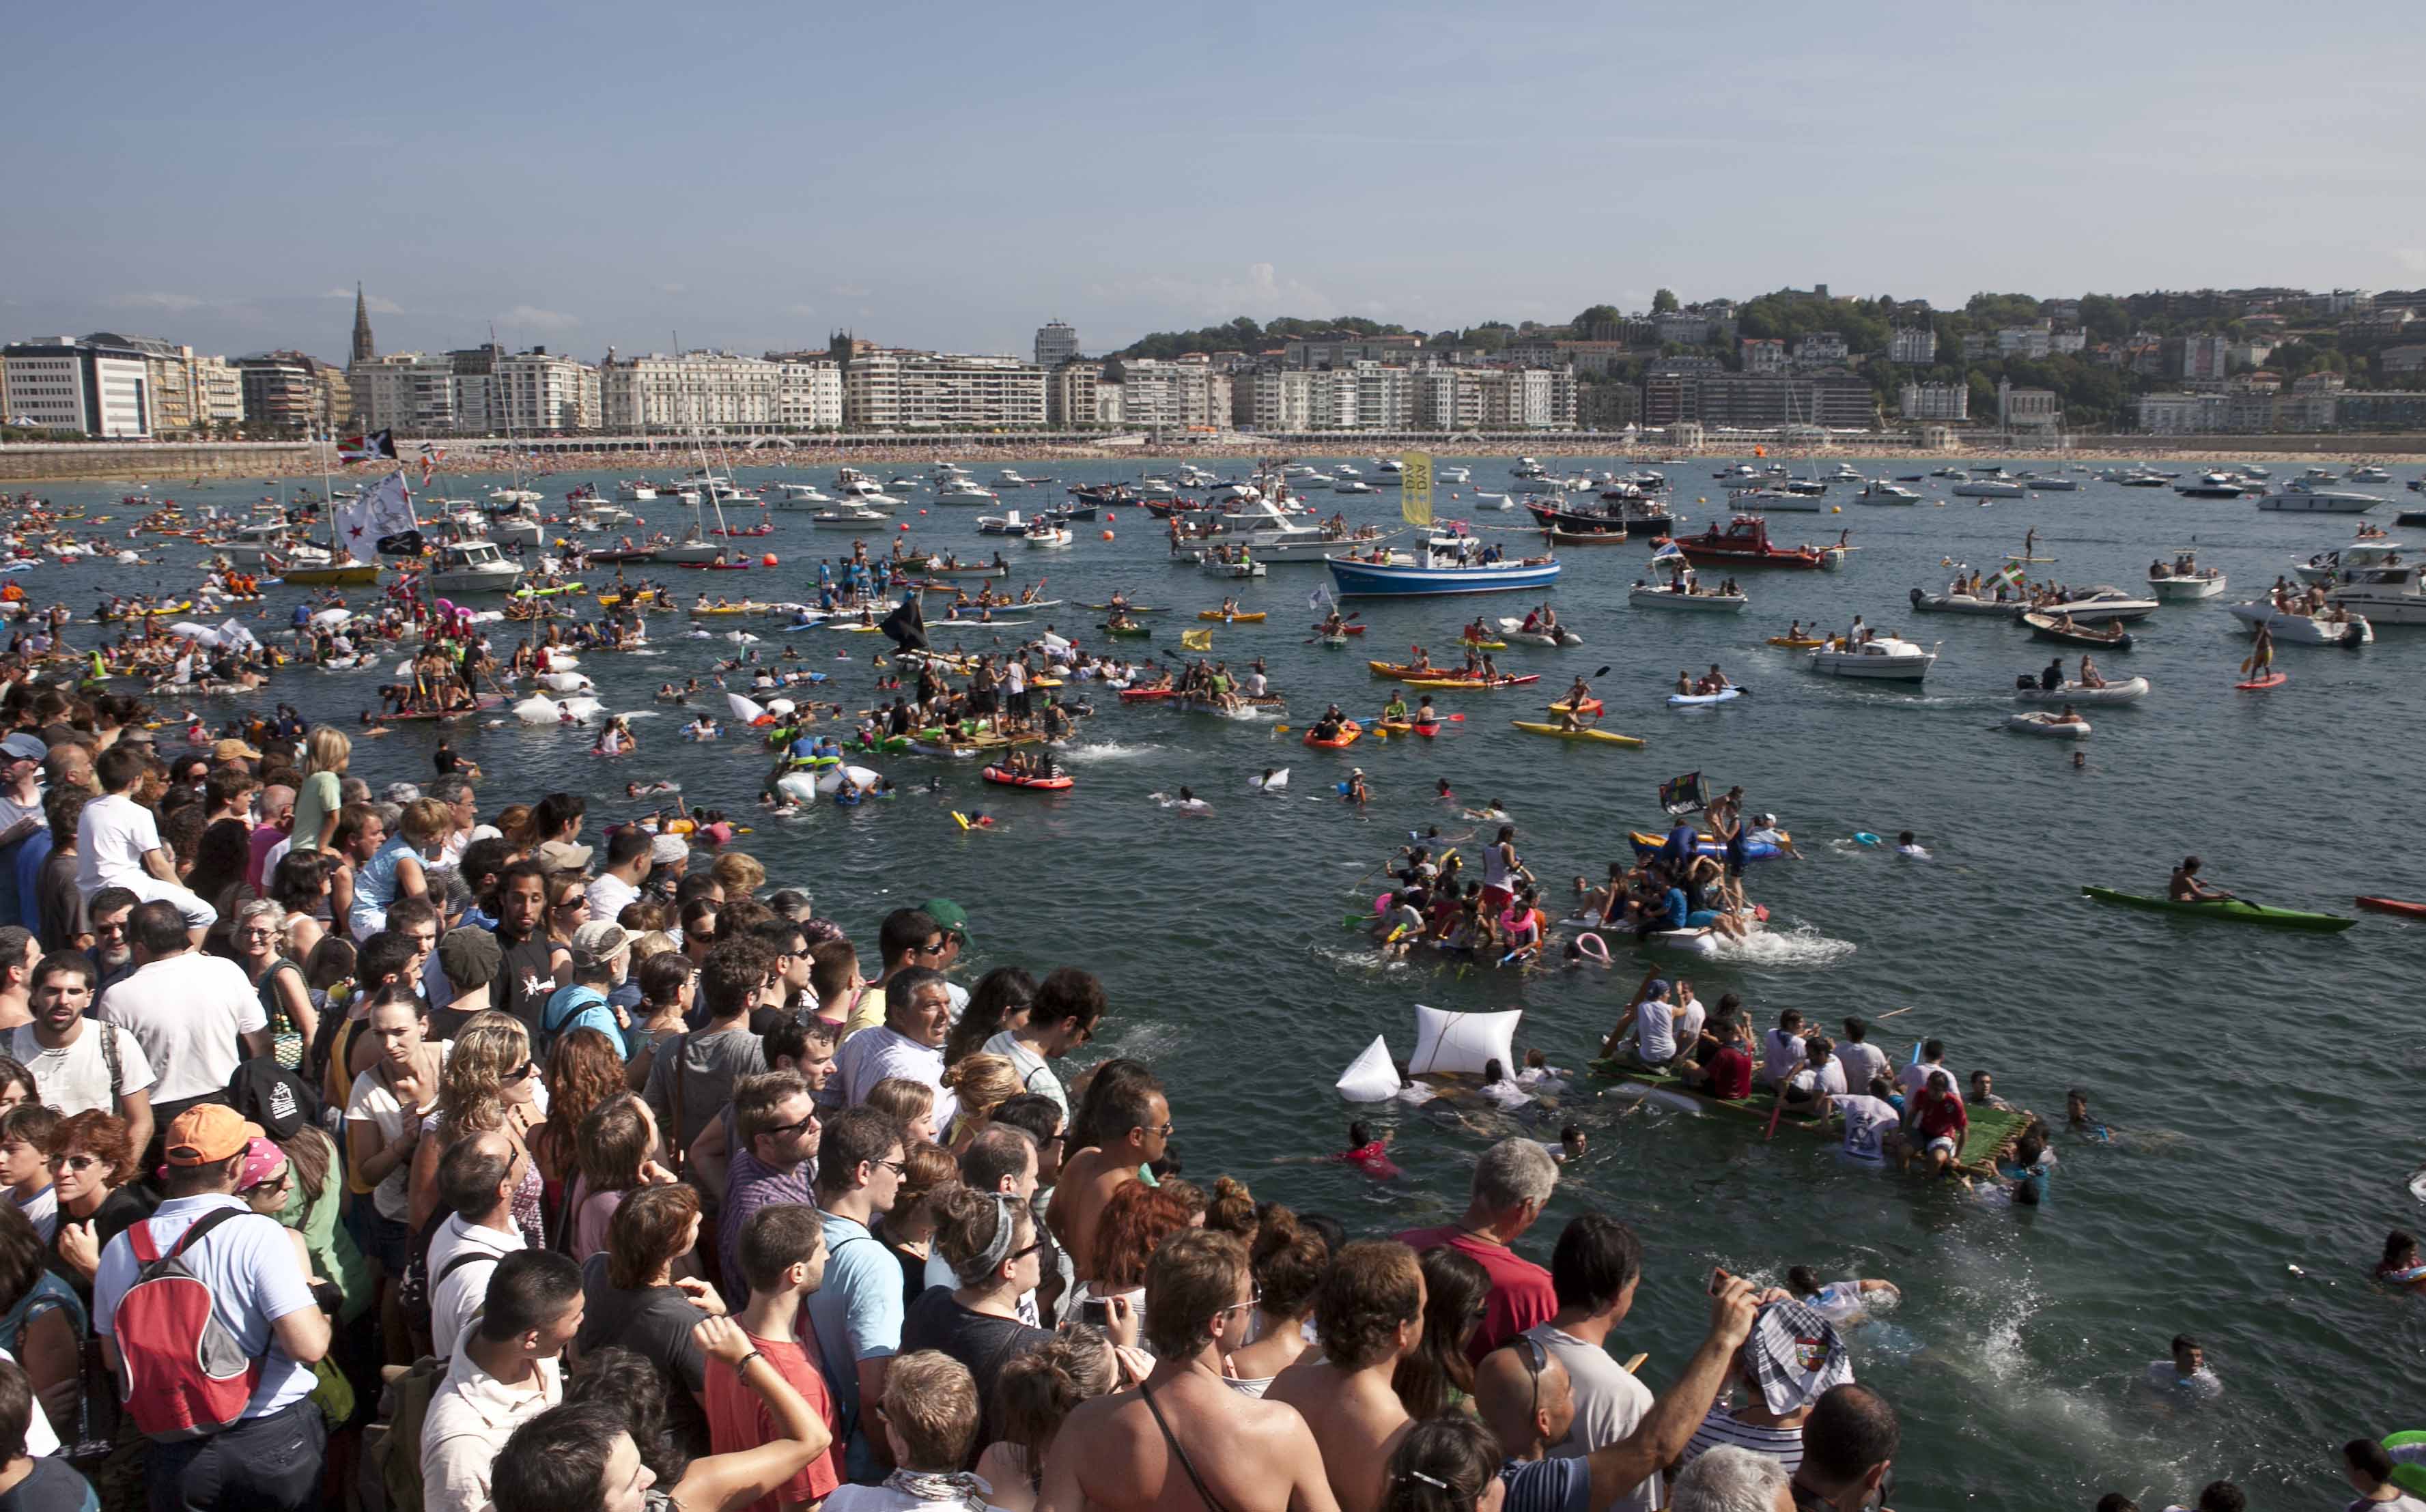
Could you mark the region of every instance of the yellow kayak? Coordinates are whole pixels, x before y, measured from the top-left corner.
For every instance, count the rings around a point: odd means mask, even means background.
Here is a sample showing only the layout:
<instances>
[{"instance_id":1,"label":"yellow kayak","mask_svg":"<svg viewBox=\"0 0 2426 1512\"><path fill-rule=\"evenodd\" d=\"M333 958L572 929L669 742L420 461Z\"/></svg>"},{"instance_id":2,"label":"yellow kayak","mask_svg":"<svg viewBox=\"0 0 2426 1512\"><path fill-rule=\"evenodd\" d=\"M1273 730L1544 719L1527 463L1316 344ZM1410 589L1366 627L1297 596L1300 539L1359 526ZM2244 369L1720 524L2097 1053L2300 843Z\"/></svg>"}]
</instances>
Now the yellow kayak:
<instances>
[{"instance_id":1,"label":"yellow kayak","mask_svg":"<svg viewBox=\"0 0 2426 1512\"><path fill-rule=\"evenodd\" d=\"M1255 623L1264 621L1267 618L1267 612L1238 612L1226 615L1219 610L1199 611L1197 618L1201 620L1211 621Z\"/></svg>"},{"instance_id":2,"label":"yellow kayak","mask_svg":"<svg viewBox=\"0 0 2426 1512\"><path fill-rule=\"evenodd\" d=\"M1516 720L1511 721L1514 728L1533 733L1569 740L1595 741L1634 748L1642 748L1646 744L1642 739L1599 729L1566 730L1555 724L1541 722Z\"/></svg>"},{"instance_id":3,"label":"yellow kayak","mask_svg":"<svg viewBox=\"0 0 2426 1512\"><path fill-rule=\"evenodd\" d=\"M758 615L769 612L771 605L751 602L738 604L692 605L688 612L695 617Z\"/></svg>"},{"instance_id":4,"label":"yellow kayak","mask_svg":"<svg viewBox=\"0 0 2426 1512\"><path fill-rule=\"evenodd\" d=\"M1826 644L1822 639L1808 637L1775 636L1768 638L1767 643L1773 646L1800 649L1814 649Z\"/></svg>"},{"instance_id":5,"label":"yellow kayak","mask_svg":"<svg viewBox=\"0 0 2426 1512\"><path fill-rule=\"evenodd\" d=\"M1496 651L1508 649L1508 643L1503 640L1462 640L1458 642L1461 648L1469 648L1480 651Z\"/></svg>"}]
</instances>

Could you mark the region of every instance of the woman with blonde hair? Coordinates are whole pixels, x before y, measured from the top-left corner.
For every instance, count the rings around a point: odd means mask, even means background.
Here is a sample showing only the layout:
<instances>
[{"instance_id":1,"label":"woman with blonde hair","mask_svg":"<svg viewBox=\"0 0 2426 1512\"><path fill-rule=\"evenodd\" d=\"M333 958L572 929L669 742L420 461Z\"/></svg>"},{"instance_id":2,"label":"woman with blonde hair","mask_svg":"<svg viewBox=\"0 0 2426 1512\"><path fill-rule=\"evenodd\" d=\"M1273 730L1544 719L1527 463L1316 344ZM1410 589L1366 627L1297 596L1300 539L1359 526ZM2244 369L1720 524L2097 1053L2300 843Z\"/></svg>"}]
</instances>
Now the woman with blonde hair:
<instances>
[{"instance_id":1,"label":"woman with blonde hair","mask_svg":"<svg viewBox=\"0 0 2426 1512\"><path fill-rule=\"evenodd\" d=\"M1121 1383L1117 1356L1108 1339L1093 1326L1074 1323L1050 1341L1010 1360L998 1372L995 1396L999 1438L980 1454L977 1473L993 1488L985 1502L997 1512L1035 1512L1046 1454L1070 1413L1086 1401L1109 1394Z\"/></svg>"},{"instance_id":2,"label":"woman with blonde hair","mask_svg":"<svg viewBox=\"0 0 2426 1512\"><path fill-rule=\"evenodd\" d=\"M536 1102L541 1081L526 1026L510 1014L491 1010L473 1016L459 1033L439 1081L438 1107L423 1120L424 1134L413 1151L410 1186L409 1225L416 1233L438 1205L436 1174L440 1154L464 1134L501 1131L526 1158L531 1137L546 1119ZM528 1161L523 1181L511 1201L512 1215L532 1247L545 1247L542 1178L535 1161Z\"/></svg>"},{"instance_id":3,"label":"woman with blonde hair","mask_svg":"<svg viewBox=\"0 0 2426 1512\"><path fill-rule=\"evenodd\" d=\"M995 1109L1024 1090L1014 1065L1007 1056L982 1052L965 1056L945 1069L941 1086L956 1094L959 1108L945 1144L957 1155L986 1127Z\"/></svg>"},{"instance_id":4,"label":"woman with blonde hair","mask_svg":"<svg viewBox=\"0 0 2426 1512\"><path fill-rule=\"evenodd\" d=\"M902 1171L893 1208L881 1216L873 1233L893 1254L903 1271L905 1308L928 1289L929 1263L933 1250L936 1218L929 1199L937 1187L958 1180L958 1166L952 1156L936 1144L905 1139Z\"/></svg>"},{"instance_id":5,"label":"woman with blonde hair","mask_svg":"<svg viewBox=\"0 0 2426 1512\"><path fill-rule=\"evenodd\" d=\"M349 737L332 725L316 725L307 737L305 777L298 789L290 824L290 851L299 852L328 848L342 803L342 780L349 766L351 745Z\"/></svg>"},{"instance_id":6,"label":"woman with blonde hair","mask_svg":"<svg viewBox=\"0 0 2426 1512\"><path fill-rule=\"evenodd\" d=\"M429 896L428 869L443 850L453 821L450 807L433 798L417 798L403 807L394 834L388 835L368 858L358 860L348 913L348 931L358 942L385 926L387 909L400 898ZM350 810L339 828L352 821Z\"/></svg>"},{"instance_id":7,"label":"woman with blonde hair","mask_svg":"<svg viewBox=\"0 0 2426 1512\"><path fill-rule=\"evenodd\" d=\"M728 902L751 896L766 883L768 875L764 866L757 860L744 852L727 850L717 855L710 866L711 874L722 888Z\"/></svg>"},{"instance_id":8,"label":"woman with blonde hair","mask_svg":"<svg viewBox=\"0 0 2426 1512\"><path fill-rule=\"evenodd\" d=\"M936 1090L927 1084L901 1077L886 1077L870 1088L862 1102L892 1118L903 1127L905 1142L936 1143L937 1135L933 1121Z\"/></svg>"}]
</instances>

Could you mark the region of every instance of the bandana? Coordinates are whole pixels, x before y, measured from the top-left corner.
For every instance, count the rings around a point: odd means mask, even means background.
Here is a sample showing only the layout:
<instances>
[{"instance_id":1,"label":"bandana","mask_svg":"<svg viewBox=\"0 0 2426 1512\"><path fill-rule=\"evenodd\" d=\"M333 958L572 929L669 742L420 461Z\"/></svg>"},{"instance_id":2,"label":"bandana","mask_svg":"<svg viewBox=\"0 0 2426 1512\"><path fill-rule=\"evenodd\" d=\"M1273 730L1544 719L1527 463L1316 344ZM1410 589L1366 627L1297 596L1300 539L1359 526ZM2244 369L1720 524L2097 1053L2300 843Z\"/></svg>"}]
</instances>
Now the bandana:
<instances>
[{"instance_id":1,"label":"bandana","mask_svg":"<svg viewBox=\"0 0 2426 1512\"><path fill-rule=\"evenodd\" d=\"M898 1468L885 1479L884 1486L924 1502L959 1504L973 1512L986 1512L986 1499L991 1493L991 1485L974 1473L967 1472L923 1472Z\"/></svg>"},{"instance_id":2,"label":"bandana","mask_svg":"<svg viewBox=\"0 0 2426 1512\"><path fill-rule=\"evenodd\" d=\"M1782 1415L1806 1407L1831 1388L1853 1380L1848 1354L1834 1327L1803 1301L1788 1299L1771 1304L1760 1311L1746 1347L1769 1411Z\"/></svg>"}]
</instances>

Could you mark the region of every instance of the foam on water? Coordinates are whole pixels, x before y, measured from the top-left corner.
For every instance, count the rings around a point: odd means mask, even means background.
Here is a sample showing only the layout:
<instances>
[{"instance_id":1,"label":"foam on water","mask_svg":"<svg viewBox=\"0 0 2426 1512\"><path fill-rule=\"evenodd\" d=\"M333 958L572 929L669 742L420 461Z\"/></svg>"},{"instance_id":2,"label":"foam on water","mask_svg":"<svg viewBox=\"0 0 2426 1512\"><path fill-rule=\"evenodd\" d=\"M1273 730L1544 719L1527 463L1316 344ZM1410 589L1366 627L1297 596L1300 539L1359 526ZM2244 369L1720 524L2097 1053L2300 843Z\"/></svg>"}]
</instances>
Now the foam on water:
<instances>
[{"instance_id":1,"label":"foam on water","mask_svg":"<svg viewBox=\"0 0 2426 1512\"><path fill-rule=\"evenodd\" d=\"M1787 929L1767 929L1739 941L1710 936L1709 958L1735 964L1760 966L1819 967L1835 964L1854 954L1858 947L1852 942L1822 936L1815 926L1805 924Z\"/></svg>"},{"instance_id":2,"label":"foam on water","mask_svg":"<svg viewBox=\"0 0 2426 1512\"><path fill-rule=\"evenodd\" d=\"M1140 760L1166 748L1151 743L1126 744L1115 741L1075 746L1062 750L1058 758L1065 764L1092 764Z\"/></svg>"}]
</instances>

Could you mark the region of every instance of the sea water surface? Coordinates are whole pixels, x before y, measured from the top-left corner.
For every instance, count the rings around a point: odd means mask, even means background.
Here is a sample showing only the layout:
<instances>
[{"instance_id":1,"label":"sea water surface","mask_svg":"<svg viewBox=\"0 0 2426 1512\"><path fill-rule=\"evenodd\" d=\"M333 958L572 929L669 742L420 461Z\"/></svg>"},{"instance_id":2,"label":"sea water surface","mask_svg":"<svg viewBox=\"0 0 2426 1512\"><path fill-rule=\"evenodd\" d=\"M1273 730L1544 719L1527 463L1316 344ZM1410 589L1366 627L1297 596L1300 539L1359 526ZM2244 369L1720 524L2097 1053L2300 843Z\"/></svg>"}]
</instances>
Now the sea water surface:
<instances>
[{"instance_id":1,"label":"sea water surface","mask_svg":"<svg viewBox=\"0 0 2426 1512\"><path fill-rule=\"evenodd\" d=\"M1213 630L1215 657L1266 660L1293 726L1123 706L1102 689L1064 761L1079 782L1060 796L985 788L971 763L881 758L901 797L771 820L752 809L767 764L745 737L690 747L653 689L741 650L799 649L840 702L865 703L875 638L720 619L706 640L656 615L646 652L583 658L610 710L638 716L639 756L593 759L588 732L459 722L452 741L485 768L484 810L560 788L588 794L594 821L631 815L623 784L665 776L756 829L741 844L866 944L884 911L943 894L968 908L975 938L963 968L1083 966L1102 975L1114 1005L1107 1035L1076 1061L1134 1054L1166 1077L1184 1166L1376 1234L1455 1217L1482 1136L1433 1109L1346 1106L1332 1083L1377 1032L1407 1055L1415 1005L1526 1011L1517 1043L1580 1069L1653 958L1619 941L1614 968L1514 973L1382 961L1340 916L1370 905L1373 869L1423 827L1474 830L1433 789L1504 802L1554 909L1661 820L1658 784L1690 769L1779 815L1807 859L1758 865L1750 879L1773 930L1745 960L1665 960L1708 1002L1735 990L1764 1026L1789 1005L1830 1028L1858 1012L1899 1063L1923 1035L2060 1126L2066 1088L2085 1090L2112 1144L2060 1134L2051 1201L2034 1212L1848 1164L1814 1136L1640 1104L1583 1076L1529 1134L1581 1124L1592 1144L1521 1250L1545 1262L1561 1223L1587 1209L1622 1216L1645 1242L1646 1280L1611 1345L1664 1386L1704 1331L1711 1265L1779 1280L1790 1263L1899 1284L1893 1326L1852 1334L1856 1369L1903 1417L1897 1505L2058 1508L2120 1489L2153 1509L2224 1476L2271 1506L2339 1499L2338 1443L2422 1424L2420 1299L2368 1276L2386 1230L2419 1227L2422 926L2375 916L2329 938L2177 920L2086 903L2081 883L2160 893L2172 862L2196 851L2215 883L2276 905L2348 912L2354 893L2426 899L2417 797L2426 630L2386 626L2364 651L2283 648L2284 688L2235 692L2244 640L2227 611L2311 554L2350 540L2353 521L2101 485L1995 502L1950 498L1934 479L1919 507L1864 507L1840 485L1827 513L1772 517L1781 542L1852 540L1842 572L1738 571L1753 603L1740 617L1632 611L1646 543L1570 548L1553 603L1585 645L1496 653L1538 688L1437 696L1467 717L1438 739L1307 750L1295 733L1330 700L1368 716L1391 690L1363 665L1421 642L1445 660L1468 616L1522 615L1532 598L1350 601L1370 631L1344 652L1308 642L1318 565L1234 584L1168 561L1159 524L1129 508L1055 553L976 537L973 508L905 507L915 544L1004 555L1065 606L1042 617L1095 647L1097 617L1076 606L1120 587L1152 606L1157 656L1227 594L1269 621ZM1953 561L1994 570L2037 530L2035 575L2139 588L2151 559L2189 546L2233 580L2221 599L2162 607L2102 669L2155 684L2141 704L2087 710L2095 732L2076 746L2006 732L2012 684L2055 651L2002 621L1912 613L1908 589L1942 590ZM1943 651L1922 689L1822 679L1765 637L1856 615ZM850 541L778 510L774 571L651 574L740 600L810 598L815 563ZM145 539L162 569L47 565L17 579L38 603L194 581L191 543ZM1507 727L1601 666L1608 725L1649 741L1642 751L1539 739ZM384 674L293 669L255 700L199 700L209 717L276 700L349 725ZM2226 1391L2202 1405L2158 1400L2141 1383L2181 1331L2201 1339ZM1336 1149L1352 1117L1393 1130L1402 1180L1281 1161ZM374 782L429 777L434 729L357 742L354 771ZM1723 706L1672 712L1662 701L1677 672L1716 662L1752 693ZM1690 529L1726 514L1713 459L1668 467ZM1033 511L1073 482L1135 478L1134 465L1055 463L1055 485L1003 498ZM61 484L36 491L132 523L119 486ZM267 490L250 481L151 491L240 512ZM1312 502L1358 521L1397 518L1389 491ZM936 628L938 646L1011 647L1041 624L996 632ZM1910 828L1934 859L1910 861L1850 839ZM1355 765L1368 774L1372 806L1349 808L1331 790ZM743 469L742 481L832 480L832 469ZM1184 783L1212 803L1201 816L1156 804ZM1475 458L1479 487L1504 488L1506 458ZM285 625L291 591L272 589L262 634ZM962 833L949 809L995 813L992 832ZM1481 530L1519 528L1523 512L1468 514ZM1258 795L1249 778L1287 765L1286 791ZM686 514L664 501L632 507L661 527ZM1436 501L1445 519L1473 507L1472 485ZM546 477L550 497L613 473ZM1866 473L1910 475L1928 464L1870 460Z\"/></svg>"}]
</instances>

